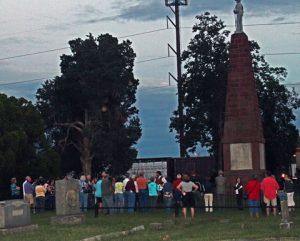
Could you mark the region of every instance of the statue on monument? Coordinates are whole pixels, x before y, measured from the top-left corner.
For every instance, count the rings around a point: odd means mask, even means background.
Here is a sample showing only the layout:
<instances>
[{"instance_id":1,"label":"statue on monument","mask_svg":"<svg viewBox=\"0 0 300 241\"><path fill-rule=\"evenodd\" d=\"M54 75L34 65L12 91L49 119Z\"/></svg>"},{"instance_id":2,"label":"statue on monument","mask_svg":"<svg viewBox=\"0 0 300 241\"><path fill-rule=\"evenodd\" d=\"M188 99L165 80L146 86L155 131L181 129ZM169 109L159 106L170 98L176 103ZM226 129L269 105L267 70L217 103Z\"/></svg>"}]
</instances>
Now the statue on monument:
<instances>
[{"instance_id":1,"label":"statue on monument","mask_svg":"<svg viewBox=\"0 0 300 241\"><path fill-rule=\"evenodd\" d=\"M235 23L236 29L235 33L242 33L243 31L243 26L242 21L244 10L243 11L243 6L241 2L241 0L234 0L236 1L236 5L234 10L233 11L236 16L235 19Z\"/></svg>"}]
</instances>

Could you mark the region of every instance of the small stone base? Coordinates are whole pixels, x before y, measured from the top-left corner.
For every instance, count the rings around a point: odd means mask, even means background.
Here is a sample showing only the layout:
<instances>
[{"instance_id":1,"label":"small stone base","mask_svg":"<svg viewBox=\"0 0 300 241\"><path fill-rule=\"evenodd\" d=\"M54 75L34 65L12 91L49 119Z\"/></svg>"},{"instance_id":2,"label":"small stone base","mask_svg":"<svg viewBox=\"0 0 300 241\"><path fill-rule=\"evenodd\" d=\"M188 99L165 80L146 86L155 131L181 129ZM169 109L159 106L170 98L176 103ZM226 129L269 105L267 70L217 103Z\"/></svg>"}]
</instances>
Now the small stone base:
<instances>
[{"instance_id":1,"label":"small stone base","mask_svg":"<svg viewBox=\"0 0 300 241\"><path fill-rule=\"evenodd\" d=\"M0 230L0 234L6 235L7 234L12 234L22 232L27 232L34 231L38 229L38 224L33 224L31 225L22 226L18 227L6 228L1 228Z\"/></svg>"},{"instance_id":2,"label":"small stone base","mask_svg":"<svg viewBox=\"0 0 300 241\"><path fill-rule=\"evenodd\" d=\"M82 224L85 220L85 215L83 214L74 214L76 215L71 215L57 216L51 217L51 224Z\"/></svg>"},{"instance_id":3,"label":"small stone base","mask_svg":"<svg viewBox=\"0 0 300 241\"><path fill-rule=\"evenodd\" d=\"M292 224L294 223L292 222L284 222L280 223L279 227L280 225L280 228L290 229Z\"/></svg>"}]
</instances>

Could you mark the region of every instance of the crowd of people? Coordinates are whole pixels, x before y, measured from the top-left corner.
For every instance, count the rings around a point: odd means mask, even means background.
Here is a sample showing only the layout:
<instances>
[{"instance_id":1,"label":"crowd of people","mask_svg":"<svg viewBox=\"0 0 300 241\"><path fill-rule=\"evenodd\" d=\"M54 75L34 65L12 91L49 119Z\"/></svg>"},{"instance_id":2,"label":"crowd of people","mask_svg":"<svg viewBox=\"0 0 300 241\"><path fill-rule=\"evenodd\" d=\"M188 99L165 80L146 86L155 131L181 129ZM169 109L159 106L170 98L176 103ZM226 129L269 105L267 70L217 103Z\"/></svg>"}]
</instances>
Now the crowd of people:
<instances>
[{"instance_id":1,"label":"crowd of people","mask_svg":"<svg viewBox=\"0 0 300 241\"><path fill-rule=\"evenodd\" d=\"M81 211L85 212L89 209L94 209L94 214L97 218L100 211L105 214L129 212L127 213L140 212L150 212L156 209L164 208L168 213L174 210L174 216L179 216L180 209L182 209L182 214L186 219L188 208L192 219L195 215L195 208L204 208L204 212L213 212L216 201L218 209L226 207L226 196L230 193L235 195L237 208L242 211L245 198L248 203L249 211L251 216L259 217L261 204L261 200L266 204L266 215L269 216L271 212L276 215L278 208L278 192L286 192L289 209L293 211L295 206L294 197L294 184L287 174L282 175L282 182L277 182L274 176L267 172L265 178L260 182L255 175L244 186L240 177L236 178L236 183L229 192L227 180L222 171L218 171L218 176L213 179L210 177L199 178L195 173L191 175L183 174L178 174L172 182L158 170L152 178L145 178L142 172L137 175L129 175L114 177L105 172L101 172L97 177L93 178L89 175L82 175L78 178L79 186L79 198ZM16 178L11 178L11 198L16 199L21 198L22 193L25 201L29 203L34 212L42 212L46 209L55 209L55 180L47 180L41 177L33 181L28 175L20 188L17 184Z\"/></svg>"}]
</instances>

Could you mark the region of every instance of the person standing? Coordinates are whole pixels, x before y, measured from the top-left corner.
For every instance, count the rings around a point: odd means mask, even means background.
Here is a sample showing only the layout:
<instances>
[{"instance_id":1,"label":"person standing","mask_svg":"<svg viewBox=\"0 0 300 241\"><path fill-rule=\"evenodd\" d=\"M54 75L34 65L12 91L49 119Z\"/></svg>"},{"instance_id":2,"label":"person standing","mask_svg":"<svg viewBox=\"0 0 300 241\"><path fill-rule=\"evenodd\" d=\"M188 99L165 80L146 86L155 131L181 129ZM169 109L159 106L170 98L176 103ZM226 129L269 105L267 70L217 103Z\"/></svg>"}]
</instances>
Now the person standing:
<instances>
[{"instance_id":1,"label":"person standing","mask_svg":"<svg viewBox=\"0 0 300 241\"><path fill-rule=\"evenodd\" d=\"M135 175L132 175L129 179L129 180L126 185L125 188L126 197L128 198L127 203L128 206L127 207L128 213L133 213L134 211L136 199L136 193L138 192L138 188L136 184L135 177Z\"/></svg>"},{"instance_id":2,"label":"person standing","mask_svg":"<svg viewBox=\"0 0 300 241\"><path fill-rule=\"evenodd\" d=\"M210 177L206 176L203 185L204 200L205 206L205 212L213 212L213 197L214 199L213 190L213 185L210 179Z\"/></svg>"},{"instance_id":3,"label":"person standing","mask_svg":"<svg viewBox=\"0 0 300 241\"><path fill-rule=\"evenodd\" d=\"M294 193L295 190L293 181L291 180L287 174L284 174L283 178L284 180L284 191L286 192L287 196L287 201L289 209L289 211L293 211L295 210Z\"/></svg>"},{"instance_id":4,"label":"person standing","mask_svg":"<svg viewBox=\"0 0 300 241\"><path fill-rule=\"evenodd\" d=\"M162 205L163 203L163 194L162 190L165 183L167 182L165 178L160 171L157 171L156 174L155 182L158 186L159 187L159 191L157 199L157 203L158 205Z\"/></svg>"},{"instance_id":5,"label":"person standing","mask_svg":"<svg viewBox=\"0 0 300 241\"><path fill-rule=\"evenodd\" d=\"M36 205L36 212L43 212L45 209L45 199L46 189L45 187L42 179L38 179L35 187L35 191L36 197L35 195Z\"/></svg>"},{"instance_id":6,"label":"person standing","mask_svg":"<svg viewBox=\"0 0 300 241\"><path fill-rule=\"evenodd\" d=\"M148 205L148 189L147 191L148 185L148 181L145 177L144 179L144 174L145 173L141 172L136 180L136 181L138 188L138 195L139 205L140 211L145 212Z\"/></svg>"},{"instance_id":7,"label":"person standing","mask_svg":"<svg viewBox=\"0 0 300 241\"><path fill-rule=\"evenodd\" d=\"M82 212L87 212L88 198L88 186L86 182L86 178L85 175L81 175L80 178L79 182L80 188L79 199L80 197L80 208Z\"/></svg>"},{"instance_id":8,"label":"person standing","mask_svg":"<svg viewBox=\"0 0 300 241\"><path fill-rule=\"evenodd\" d=\"M118 177L115 184L115 189L114 193L115 201L115 205L117 209L116 211L122 213L124 212L124 194L123 194L125 189L123 184L122 179L121 177Z\"/></svg>"},{"instance_id":9,"label":"person standing","mask_svg":"<svg viewBox=\"0 0 300 241\"><path fill-rule=\"evenodd\" d=\"M177 217L179 216L179 209L181 205L181 191L177 189L177 186L182 182L182 178L181 174L177 174L176 179L173 181L172 186L173 190L174 204L174 216Z\"/></svg>"},{"instance_id":10,"label":"person standing","mask_svg":"<svg viewBox=\"0 0 300 241\"><path fill-rule=\"evenodd\" d=\"M159 186L156 184L155 179L156 178L152 177L151 176L150 181L148 184L149 198L149 205L151 209L151 211L154 210L157 205L157 201L159 190Z\"/></svg>"},{"instance_id":11,"label":"person standing","mask_svg":"<svg viewBox=\"0 0 300 241\"><path fill-rule=\"evenodd\" d=\"M256 216L258 219L259 215L259 206L260 196L260 192L261 186L260 188L260 183L257 179L257 175L253 175L251 179L251 180L248 181L244 189L244 190L247 195L248 204L250 215L251 217Z\"/></svg>"},{"instance_id":12,"label":"person standing","mask_svg":"<svg viewBox=\"0 0 300 241\"><path fill-rule=\"evenodd\" d=\"M113 192L112 182L109 178L109 175L105 172L103 172L102 175L101 191L102 195L102 202L105 214L110 214L114 212Z\"/></svg>"},{"instance_id":13,"label":"person standing","mask_svg":"<svg viewBox=\"0 0 300 241\"><path fill-rule=\"evenodd\" d=\"M173 183L169 182L168 178L166 178L167 182L164 185L162 192L163 192L164 204L165 208L167 212L170 212L173 200L172 184Z\"/></svg>"},{"instance_id":14,"label":"person standing","mask_svg":"<svg viewBox=\"0 0 300 241\"><path fill-rule=\"evenodd\" d=\"M34 200L34 188L32 184L31 185L31 180L32 180L30 176L26 176L26 179L24 183L23 184L23 190L25 203L26 201L30 206L31 209L33 213L35 213Z\"/></svg>"},{"instance_id":15,"label":"person standing","mask_svg":"<svg viewBox=\"0 0 300 241\"><path fill-rule=\"evenodd\" d=\"M240 177L239 176L236 180L236 185L235 183L234 189L237 205L237 206L239 210L243 210L243 185L242 185Z\"/></svg>"},{"instance_id":16,"label":"person standing","mask_svg":"<svg viewBox=\"0 0 300 241\"><path fill-rule=\"evenodd\" d=\"M182 201L183 205L182 212L185 219L187 216L187 208L190 208L191 214L191 218L194 218L195 212L195 201L193 193L193 191L197 191L198 187L196 184L191 181L190 182L190 177L186 174L184 175L183 176L183 180L177 187L177 189L181 191L182 195Z\"/></svg>"},{"instance_id":17,"label":"person standing","mask_svg":"<svg viewBox=\"0 0 300 241\"><path fill-rule=\"evenodd\" d=\"M98 179L95 185L95 198L96 198L95 202L94 213L95 217L98 217L99 212L99 208L102 208L102 186L101 188L102 180L102 176L100 173L98 176Z\"/></svg>"},{"instance_id":18,"label":"person standing","mask_svg":"<svg viewBox=\"0 0 300 241\"><path fill-rule=\"evenodd\" d=\"M269 216L271 208L273 209L273 215L276 216L277 212L277 201L276 196L277 198L277 192L279 188L279 186L277 182L274 177L272 177L270 172L268 170L265 174L265 178L263 180L261 184L261 189L263 193L264 202L266 205L266 215Z\"/></svg>"},{"instance_id":19,"label":"person standing","mask_svg":"<svg viewBox=\"0 0 300 241\"><path fill-rule=\"evenodd\" d=\"M219 170L218 175L215 179L216 188L216 192L217 198L218 207L225 207L225 199L226 183L226 179L222 170Z\"/></svg>"},{"instance_id":20,"label":"person standing","mask_svg":"<svg viewBox=\"0 0 300 241\"><path fill-rule=\"evenodd\" d=\"M12 179L11 177L10 191L11 195L11 199L19 199L20 197L20 193L21 189L18 185L17 187L17 180L14 176Z\"/></svg>"}]
</instances>

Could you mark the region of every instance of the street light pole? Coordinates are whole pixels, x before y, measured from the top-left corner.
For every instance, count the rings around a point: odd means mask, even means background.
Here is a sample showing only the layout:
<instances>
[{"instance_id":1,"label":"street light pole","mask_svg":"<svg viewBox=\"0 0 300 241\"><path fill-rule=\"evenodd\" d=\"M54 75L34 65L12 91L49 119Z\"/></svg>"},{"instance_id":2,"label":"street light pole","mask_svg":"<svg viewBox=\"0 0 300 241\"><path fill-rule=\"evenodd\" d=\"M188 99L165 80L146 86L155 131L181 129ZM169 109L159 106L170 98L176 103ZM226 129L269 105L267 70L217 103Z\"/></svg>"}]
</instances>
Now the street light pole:
<instances>
[{"instance_id":1,"label":"street light pole","mask_svg":"<svg viewBox=\"0 0 300 241\"><path fill-rule=\"evenodd\" d=\"M186 148L184 144L183 143L184 133L183 112L183 97L184 99L183 92L182 70L181 51L180 29L180 20L179 7L182 5L187 5L187 0L165 0L165 5L171 8L172 11L175 15L175 23L169 18L168 18L174 26L176 31L176 51L175 51L171 48L176 55L177 59L177 77L178 99L178 107L179 129L179 137L180 153L180 157L185 157L186 153ZM173 10L172 6L174 6L176 10Z\"/></svg>"}]
</instances>

